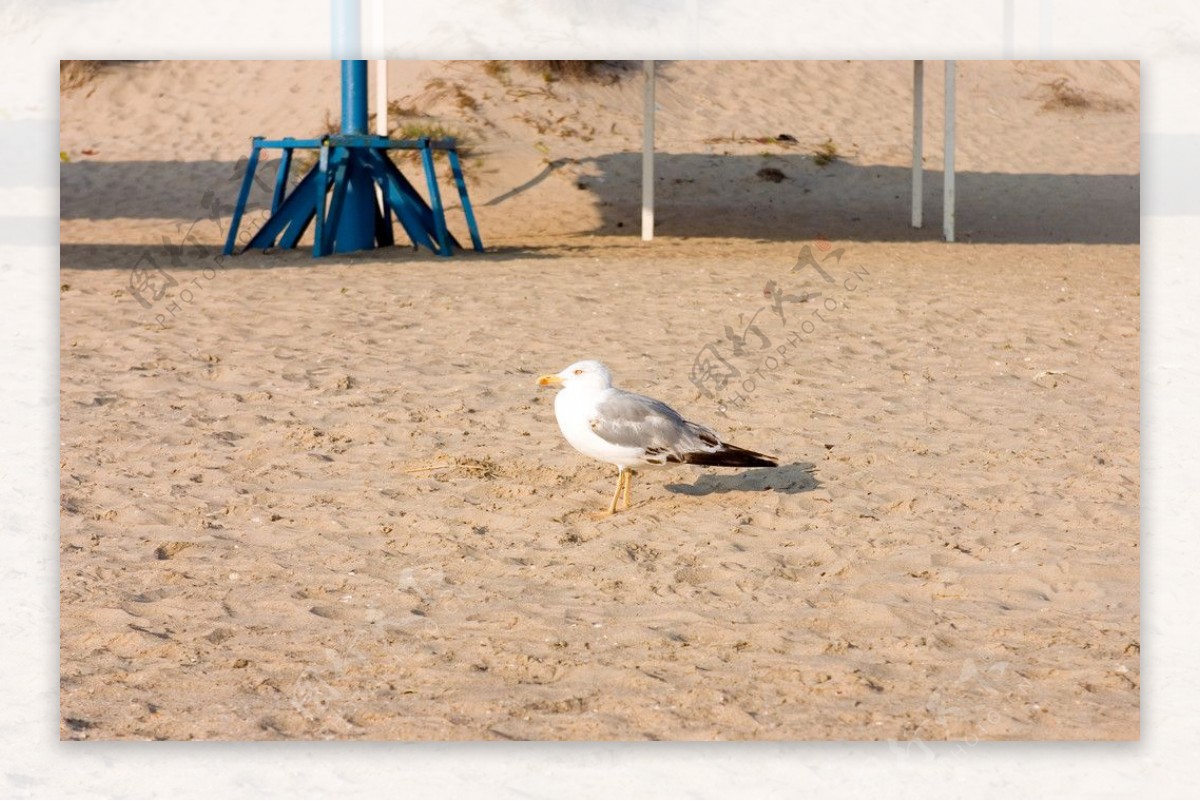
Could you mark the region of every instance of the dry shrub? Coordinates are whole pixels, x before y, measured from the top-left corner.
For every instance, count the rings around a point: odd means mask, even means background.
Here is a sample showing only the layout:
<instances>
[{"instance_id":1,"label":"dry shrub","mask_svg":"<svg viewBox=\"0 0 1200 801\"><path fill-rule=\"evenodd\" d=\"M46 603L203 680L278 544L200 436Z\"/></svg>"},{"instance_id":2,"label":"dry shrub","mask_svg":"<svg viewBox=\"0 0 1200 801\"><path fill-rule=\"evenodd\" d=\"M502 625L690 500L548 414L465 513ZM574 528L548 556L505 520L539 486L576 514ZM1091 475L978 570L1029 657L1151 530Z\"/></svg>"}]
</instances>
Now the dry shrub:
<instances>
[{"instance_id":1,"label":"dry shrub","mask_svg":"<svg viewBox=\"0 0 1200 801\"><path fill-rule=\"evenodd\" d=\"M486 74L502 83L507 84L508 80L508 62L500 60L488 60L483 63L483 69Z\"/></svg>"},{"instance_id":2,"label":"dry shrub","mask_svg":"<svg viewBox=\"0 0 1200 801\"><path fill-rule=\"evenodd\" d=\"M456 140L456 149L461 158L465 158L474 155L474 144L471 137L459 129L452 126L448 126L436 120L425 118L400 120L397 125L389 130L389 137L402 140L427 138L434 140L452 138ZM435 151L435 156L439 155L442 151Z\"/></svg>"},{"instance_id":3,"label":"dry shrub","mask_svg":"<svg viewBox=\"0 0 1200 801\"><path fill-rule=\"evenodd\" d=\"M562 80L579 82L599 79L601 75L601 67L608 62L601 60L551 60L547 61L516 61L525 71L541 75L546 82Z\"/></svg>"},{"instance_id":4,"label":"dry shrub","mask_svg":"<svg viewBox=\"0 0 1200 801\"><path fill-rule=\"evenodd\" d=\"M839 151L836 145L831 138L827 138L827 140L814 151L813 158L814 163L818 166L823 167L839 159Z\"/></svg>"},{"instance_id":5,"label":"dry shrub","mask_svg":"<svg viewBox=\"0 0 1200 801\"><path fill-rule=\"evenodd\" d=\"M1042 108L1046 110L1067 109L1084 109L1089 108L1091 104L1082 90L1071 83L1068 78L1062 77L1044 85L1050 96L1043 103Z\"/></svg>"},{"instance_id":6,"label":"dry shrub","mask_svg":"<svg viewBox=\"0 0 1200 801\"><path fill-rule=\"evenodd\" d=\"M1062 111L1066 110L1085 111L1119 112L1132 110L1131 104L1099 93L1084 90L1075 84L1067 77L1061 77L1043 85L1041 94L1044 99L1041 108L1046 111Z\"/></svg>"},{"instance_id":7,"label":"dry shrub","mask_svg":"<svg viewBox=\"0 0 1200 801\"><path fill-rule=\"evenodd\" d=\"M60 94L84 86L91 82L100 72L104 62L95 60L60 60Z\"/></svg>"}]
</instances>

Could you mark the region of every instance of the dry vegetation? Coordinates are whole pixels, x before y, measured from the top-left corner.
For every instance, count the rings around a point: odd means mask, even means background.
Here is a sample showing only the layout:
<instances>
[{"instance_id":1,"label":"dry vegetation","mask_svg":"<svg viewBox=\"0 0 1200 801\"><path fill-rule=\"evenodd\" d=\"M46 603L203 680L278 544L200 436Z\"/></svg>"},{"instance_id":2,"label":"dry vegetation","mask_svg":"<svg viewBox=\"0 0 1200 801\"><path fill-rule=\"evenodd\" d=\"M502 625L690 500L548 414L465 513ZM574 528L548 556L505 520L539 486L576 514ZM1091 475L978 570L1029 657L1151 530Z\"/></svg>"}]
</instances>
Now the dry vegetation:
<instances>
[{"instance_id":1,"label":"dry vegetation","mask_svg":"<svg viewBox=\"0 0 1200 801\"><path fill-rule=\"evenodd\" d=\"M706 144L773 144L783 147L789 147L795 145L797 139L789 134L780 134L776 136L741 136L736 133L732 133L728 136L717 136L705 138L701 141Z\"/></svg>"},{"instance_id":2,"label":"dry vegetation","mask_svg":"<svg viewBox=\"0 0 1200 801\"><path fill-rule=\"evenodd\" d=\"M84 86L91 82L100 72L104 64L104 61L88 60L61 60L60 65L60 92L67 92Z\"/></svg>"},{"instance_id":3,"label":"dry vegetation","mask_svg":"<svg viewBox=\"0 0 1200 801\"><path fill-rule=\"evenodd\" d=\"M505 85L509 84L509 62L501 60L488 60L483 63L484 73Z\"/></svg>"},{"instance_id":4,"label":"dry vegetation","mask_svg":"<svg viewBox=\"0 0 1200 801\"><path fill-rule=\"evenodd\" d=\"M395 139L418 139L422 138L439 139L454 138L459 156L465 159L474 155L474 138L464 130L456 126L447 124L436 118L421 112L407 97L407 99L389 102L388 137ZM449 88L456 99L456 104L465 111L474 111L478 105L459 85L455 84ZM392 151L393 159L406 158L419 158L414 151ZM444 157L443 151L434 151L435 159Z\"/></svg>"},{"instance_id":5,"label":"dry vegetation","mask_svg":"<svg viewBox=\"0 0 1200 801\"><path fill-rule=\"evenodd\" d=\"M435 119L421 115L416 109L399 101L390 101L389 106L389 115L387 136L391 139L414 140L424 138L434 140L451 138L455 140L457 153L465 161L469 158L477 158L472 137L457 128L446 125ZM319 153L315 150L296 150L291 173L293 182L318 163ZM420 163L421 157L418 150L390 150L387 155L398 165ZM341 133L340 123L331 110L326 110L321 127L315 138ZM368 117L368 129L374 133L376 115L372 112ZM435 161L447 158L444 150L433 150Z\"/></svg>"},{"instance_id":6,"label":"dry vegetation","mask_svg":"<svg viewBox=\"0 0 1200 801\"><path fill-rule=\"evenodd\" d=\"M1041 96L1043 100L1041 108L1046 111L1086 111L1119 112L1131 110L1131 104L1099 93L1084 90L1067 77L1061 77L1042 85Z\"/></svg>"},{"instance_id":7,"label":"dry vegetation","mask_svg":"<svg viewBox=\"0 0 1200 801\"><path fill-rule=\"evenodd\" d=\"M599 60L560 60L538 61L520 61L514 62L527 72L541 75L547 83L562 80L579 82L601 80L614 83L617 78L609 72L601 69L610 62ZM495 67L484 66L492 74ZM497 62L488 62L489 66Z\"/></svg>"},{"instance_id":8,"label":"dry vegetation","mask_svg":"<svg viewBox=\"0 0 1200 801\"><path fill-rule=\"evenodd\" d=\"M813 160L816 165L823 167L839 159L839 151L836 145L830 137L815 150L813 156Z\"/></svg>"}]
</instances>

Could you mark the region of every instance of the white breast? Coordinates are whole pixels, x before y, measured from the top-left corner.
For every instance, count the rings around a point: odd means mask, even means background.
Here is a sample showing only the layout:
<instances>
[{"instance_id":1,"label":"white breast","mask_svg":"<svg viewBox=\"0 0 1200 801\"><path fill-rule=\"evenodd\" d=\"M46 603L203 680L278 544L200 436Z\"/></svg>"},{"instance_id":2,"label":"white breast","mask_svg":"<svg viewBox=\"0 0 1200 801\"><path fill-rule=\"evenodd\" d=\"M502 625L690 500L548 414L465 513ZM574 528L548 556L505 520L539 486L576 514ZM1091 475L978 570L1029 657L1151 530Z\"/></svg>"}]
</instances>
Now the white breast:
<instances>
[{"instance_id":1,"label":"white breast","mask_svg":"<svg viewBox=\"0 0 1200 801\"><path fill-rule=\"evenodd\" d=\"M604 440L594 433L591 427L598 406L610 390L590 392L567 388L560 391L555 398L555 414L562 434L575 449L587 456L623 468L643 464L643 449L615 445Z\"/></svg>"}]
</instances>

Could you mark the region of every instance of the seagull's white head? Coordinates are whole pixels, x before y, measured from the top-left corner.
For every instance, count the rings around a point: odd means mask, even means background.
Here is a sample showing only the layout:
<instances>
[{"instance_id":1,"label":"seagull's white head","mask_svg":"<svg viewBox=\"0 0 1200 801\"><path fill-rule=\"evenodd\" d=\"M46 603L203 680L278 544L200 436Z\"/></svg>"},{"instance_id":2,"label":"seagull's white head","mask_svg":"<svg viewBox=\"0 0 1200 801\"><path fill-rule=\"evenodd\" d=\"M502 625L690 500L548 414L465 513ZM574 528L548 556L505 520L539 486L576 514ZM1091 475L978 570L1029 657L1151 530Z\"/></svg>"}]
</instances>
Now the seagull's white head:
<instances>
[{"instance_id":1,"label":"seagull's white head","mask_svg":"<svg viewBox=\"0 0 1200 801\"><path fill-rule=\"evenodd\" d=\"M601 390L612 388L612 377L607 367L599 361L591 360L584 360L573 364L556 374L544 375L538 378L539 386L560 386L566 389L578 388L582 389Z\"/></svg>"}]
</instances>

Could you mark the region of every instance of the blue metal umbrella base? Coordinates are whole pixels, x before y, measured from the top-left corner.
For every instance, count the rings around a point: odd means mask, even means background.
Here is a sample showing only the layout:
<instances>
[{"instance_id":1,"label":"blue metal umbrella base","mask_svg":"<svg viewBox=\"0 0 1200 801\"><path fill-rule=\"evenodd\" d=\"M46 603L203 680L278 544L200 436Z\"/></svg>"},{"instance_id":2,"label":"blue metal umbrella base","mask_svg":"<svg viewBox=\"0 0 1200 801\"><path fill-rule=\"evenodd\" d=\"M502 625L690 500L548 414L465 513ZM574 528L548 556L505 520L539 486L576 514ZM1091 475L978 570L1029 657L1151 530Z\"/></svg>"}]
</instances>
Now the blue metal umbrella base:
<instances>
[{"instance_id":1,"label":"blue metal umbrella base","mask_svg":"<svg viewBox=\"0 0 1200 801\"><path fill-rule=\"evenodd\" d=\"M355 134L337 134L318 139L292 139L268 140L255 136L223 254L233 255L237 234L263 148L277 148L283 152L275 184L269 220L253 236L244 249L295 248L315 219L316 223L313 246L313 257L393 245L393 213L416 248L423 245L439 256L450 256L459 243L448 231L434 167L433 151L446 151L475 252L484 251L464 180L454 139L393 140L385 137ZM386 154L393 149L420 150L431 203L425 201ZM297 149L320 150L319 160L285 197L293 153Z\"/></svg>"}]
</instances>

